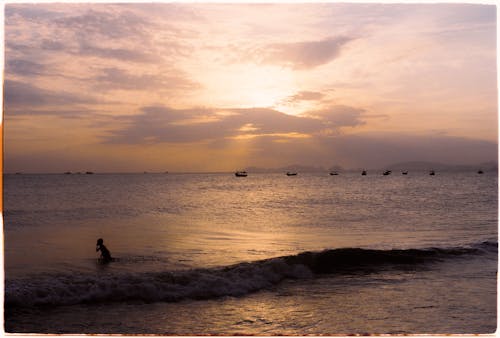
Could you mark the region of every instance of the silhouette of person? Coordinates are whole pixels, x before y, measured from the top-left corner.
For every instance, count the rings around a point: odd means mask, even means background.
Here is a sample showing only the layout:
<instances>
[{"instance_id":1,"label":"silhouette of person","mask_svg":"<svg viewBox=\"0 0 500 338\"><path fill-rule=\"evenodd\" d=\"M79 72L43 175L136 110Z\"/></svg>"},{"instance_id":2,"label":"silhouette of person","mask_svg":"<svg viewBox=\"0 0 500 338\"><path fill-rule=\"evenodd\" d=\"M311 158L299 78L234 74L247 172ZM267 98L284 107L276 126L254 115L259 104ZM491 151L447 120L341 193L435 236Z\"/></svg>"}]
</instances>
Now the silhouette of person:
<instances>
[{"instance_id":1,"label":"silhouette of person","mask_svg":"<svg viewBox=\"0 0 500 338\"><path fill-rule=\"evenodd\" d=\"M103 239L101 238L100 237L97 241L96 246L96 252L99 251L101 251L101 258L104 263L107 263L113 260L112 259L110 252L103 243Z\"/></svg>"}]
</instances>

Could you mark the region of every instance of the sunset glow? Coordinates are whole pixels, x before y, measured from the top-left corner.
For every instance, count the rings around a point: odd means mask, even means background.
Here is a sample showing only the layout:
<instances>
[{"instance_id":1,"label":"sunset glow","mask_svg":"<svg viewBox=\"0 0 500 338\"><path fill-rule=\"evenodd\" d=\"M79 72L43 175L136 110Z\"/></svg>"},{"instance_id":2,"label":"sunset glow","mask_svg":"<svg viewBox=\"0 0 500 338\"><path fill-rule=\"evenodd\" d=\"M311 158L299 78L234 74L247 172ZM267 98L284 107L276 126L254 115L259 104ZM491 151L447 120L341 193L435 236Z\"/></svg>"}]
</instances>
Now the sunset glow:
<instances>
[{"instance_id":1,"label":"sunset glow","mask_svg":"<svg viewBox=\"0 0 500 338\"><path fill-rule=\"evenodd\" d=\"M5 8L5 170L9 172L51 172L91 170L102 171L230 171L248 166L272 167L292 164L355 167L375 167L402 161L433 161L462 164L497 160L496 6L490 5L454 4L358 4L324 3L294 4L196 4L192 3L120 4L11 4Z\"/></svg>"}]
</instances>

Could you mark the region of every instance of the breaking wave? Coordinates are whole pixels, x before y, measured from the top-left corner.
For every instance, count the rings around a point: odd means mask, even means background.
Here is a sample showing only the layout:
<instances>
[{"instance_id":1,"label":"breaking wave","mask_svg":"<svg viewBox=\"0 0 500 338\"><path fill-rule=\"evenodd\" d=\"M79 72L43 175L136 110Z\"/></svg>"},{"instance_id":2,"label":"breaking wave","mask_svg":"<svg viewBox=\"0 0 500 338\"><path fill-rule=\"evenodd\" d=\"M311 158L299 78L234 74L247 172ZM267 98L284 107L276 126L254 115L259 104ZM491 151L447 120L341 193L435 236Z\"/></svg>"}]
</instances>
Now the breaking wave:
<instances>
[{"instance_id":1,"label":"breaking wave","mask_svg":"<svg viewBox=\"0 0 500 338\"><path fill-rule=\"evenodd\" d=\"M202 300L228 296L242 296L246 294L271 287L286 279L304 279L323 274L361 273L374 272L389 268L410 268L420 264L458 257L497 252L498 242L486 241L469 246L449 248L407 249L379 250L355 248L332 249L319 252L304 252L300 254L237 264L225 267L176 271L155 272L132 274L61 274L27 279L5 280L5 309L23 307L105 303L112 302L175 302L188 299Z\"/></svg>"}]
</instances>

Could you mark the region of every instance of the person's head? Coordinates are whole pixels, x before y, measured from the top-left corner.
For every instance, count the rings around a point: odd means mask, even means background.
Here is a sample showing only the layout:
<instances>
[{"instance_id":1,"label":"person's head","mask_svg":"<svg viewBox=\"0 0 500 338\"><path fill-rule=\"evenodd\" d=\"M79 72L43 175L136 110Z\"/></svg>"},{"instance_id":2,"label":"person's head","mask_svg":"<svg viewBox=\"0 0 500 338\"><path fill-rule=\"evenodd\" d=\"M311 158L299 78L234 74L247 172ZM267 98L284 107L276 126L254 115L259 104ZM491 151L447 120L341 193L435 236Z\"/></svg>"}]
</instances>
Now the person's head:
<instances>
[{"instance_id":1,"label":"person's head","mask_svg":"<svg viewBox=\"0 0 500 338\"><path fill-rule=\"evenodd\" d=\"M103 240L104 239L100 238L97 240L97 244L95 245L102 245L103 244Z\"/></svg>"}]
</instances>

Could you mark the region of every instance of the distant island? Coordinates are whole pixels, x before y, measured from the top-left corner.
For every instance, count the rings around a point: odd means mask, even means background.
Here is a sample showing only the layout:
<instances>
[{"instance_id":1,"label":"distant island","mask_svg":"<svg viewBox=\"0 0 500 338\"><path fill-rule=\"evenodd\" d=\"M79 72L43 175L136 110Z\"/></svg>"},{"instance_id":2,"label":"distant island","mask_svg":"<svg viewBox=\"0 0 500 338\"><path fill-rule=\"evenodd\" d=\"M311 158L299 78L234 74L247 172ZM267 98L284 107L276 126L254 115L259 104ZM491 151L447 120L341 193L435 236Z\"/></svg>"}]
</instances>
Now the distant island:
<instances>
[{"instance_id":1,"label":"distant island","mask_svg":"<svg viewBox=\"0 0 500 338\"><path fill-rule=\"evenodd\" d=\"M330 170L323 167L316 167L312 166L300 165L294 164L296 165L292 165L276 168L270 168L250 167L246 168L245 171L255 173L269 173L286 172L290 171L297 172L324 172Z\"/></svg>"},{"instance_id":2,"label":"distant island","mask_svg":"<svg viewBox=\"0 0 500 338\"><path fill-rule=\"evenodd\" d=\"M466 164L458 165L446 164L434 162L416 161L411 162L403 162L390 165L385 169L396 171L406 170L411 171L426 171L431 170L452 172L455 171L476 171L480 169L487 171L498 171L498 162L490 162L480 163L476 165L474 164Z\"/></svg>"},{"instance_id":3,"label":"distant island","mask_svg":"<svg viewBox=\"0 0 500 338\"><path fill-rule=\"evenodd\" d=\"M485 172L493 172L498 171L498 162L492 161L475 164L446 164L437 162L421 161L409 161L407 162L400 162L377 168L364 167L350 168L345 168L339 165L332 166L327 168L322 166L312 166L296 164L274 168L264 168L254 166L240 169L249 173L284 173L288 172L305 173L324 173L361 172L365 169L369 174L372 173L389 171L398 172L427 172L431 170L438 172L464 172L471 171L475 172L481 170ZM96 174L192 174L209 174L234 173L234 171L169 171L160 170L156 171L128 172L110 172L102 171ZM55 174L76 175L83 174L90 175L97 173L93 171L70 172L72 171L46 173L38 172L14 171L16 172L4 172L4 174L9 175L38 174Z\"/></svg>"},{"instance_id":4,"label":"distant island","mask_svg":"<svg viewBox=\"0 0 500 338\"><path fill-rule=\"evenodd\" d=\"M373 171L383 171L387 170L398 171L428 171L430 170L452 172L467 171L476 171L480 169L486 171L498 171L498 163L493 161L476 164L464 164L458 165L424 161L410 161L408 162L401 162L392 164L379 168L344 168L341 166L333 166L329 168L295 164L276 168L271 168L249 167L245 169L247 172L258 173L272 173L292 171L297 172L330 172L334 171L339 172L355 172L364 170Z\"/></svg>"}]
</instances>

